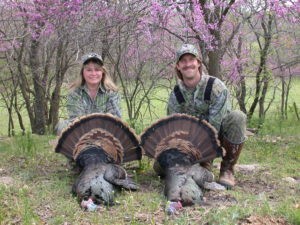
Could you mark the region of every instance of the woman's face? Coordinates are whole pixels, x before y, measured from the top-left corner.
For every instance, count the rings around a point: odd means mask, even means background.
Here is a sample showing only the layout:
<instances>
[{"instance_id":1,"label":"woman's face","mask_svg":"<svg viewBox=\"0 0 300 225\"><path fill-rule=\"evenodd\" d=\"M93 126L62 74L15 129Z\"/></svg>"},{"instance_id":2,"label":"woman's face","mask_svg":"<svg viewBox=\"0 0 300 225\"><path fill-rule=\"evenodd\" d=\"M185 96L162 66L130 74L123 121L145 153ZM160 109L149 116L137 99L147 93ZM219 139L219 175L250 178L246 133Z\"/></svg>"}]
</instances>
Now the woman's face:
<instances>
[{"instance_id":1,"label":"woman's face","mask_svg":"<svg viewBox=\"0 0 300 225\"><path fill-rule=\"evenodd\" d=\"M83 72L83 76L88 87L89 86L98 86L101 81L103 76L103 72L101 66L93 62L90 62L85 65L84 64Z\"/></svg>"}]
</instances>

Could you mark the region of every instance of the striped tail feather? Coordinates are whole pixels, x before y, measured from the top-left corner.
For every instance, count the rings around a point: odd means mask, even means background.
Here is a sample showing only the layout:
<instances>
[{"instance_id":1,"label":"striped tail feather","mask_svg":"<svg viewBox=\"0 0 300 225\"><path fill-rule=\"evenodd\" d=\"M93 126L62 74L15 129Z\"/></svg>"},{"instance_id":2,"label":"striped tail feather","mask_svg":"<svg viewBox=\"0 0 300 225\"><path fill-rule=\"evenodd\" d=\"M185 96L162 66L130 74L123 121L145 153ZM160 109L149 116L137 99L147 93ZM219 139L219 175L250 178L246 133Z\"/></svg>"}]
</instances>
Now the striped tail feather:
<instances>
[{"instance_id":1,"label":"striped tail feather","mask_svg":"<svg viewBox=\"0 0 300 225\"><path fill-rule=\"evenodd\" d=\"M131 128L124 122L121 119L110 114L95 113L89 115L80 117L78 118L66 128L63 131L59 137L58 142L55 148L55 152L63 154L68 158L73 159L74 152L78 143L85 134L85 141L90 142L87 137L94 138L98 135L106 135L111 141L112 145L117 142L112 140L118 140L118 143L121 145L123 153L123 162L128 162L134 160L141 160L142 154L139 144L140 143L139 138ZM112 150L108 150L109 153ZM101 131L100 133L99 128Z\"/></svg>"},{"instance_id":2,"label":"striped tail feather","mask_svg":"<svg viewBox=\"0 0 300 225\"><path fill-rule=\"evenodd\" d=\"M145 152L146 155L153 158L157 158L163 151L176 148L182 152L193 156L197 162L203 162L208 161L225 154L225 150L221 146L220 142L218 139L216 129L207 122L203 120L201 122L198 118L184 114L174 114L159 120L144 130L140 136L141 138L141 146Z\"/></svg>"}]
</instances>

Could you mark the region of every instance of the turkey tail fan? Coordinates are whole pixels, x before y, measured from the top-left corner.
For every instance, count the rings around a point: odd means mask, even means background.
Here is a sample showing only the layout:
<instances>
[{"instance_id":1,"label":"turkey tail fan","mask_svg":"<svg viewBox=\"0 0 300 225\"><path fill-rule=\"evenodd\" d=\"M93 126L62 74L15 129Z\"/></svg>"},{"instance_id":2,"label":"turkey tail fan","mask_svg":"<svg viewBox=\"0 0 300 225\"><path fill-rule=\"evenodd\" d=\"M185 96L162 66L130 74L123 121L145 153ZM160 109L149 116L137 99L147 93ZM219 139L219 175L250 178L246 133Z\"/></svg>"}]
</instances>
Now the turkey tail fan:
<instances>
[{"instance_id":1,"label":"turkey tail fan","mask_svg":"<svg viewBox=\"0 0 300 225\"><path fill-rule=\"evenodd\" d=\"M140 136L141 138L141 146L144 150L146 155L153 158L157 158L162 152L171 149L177 149L182 152L193 156L197 162L203 162L211 160L217 157L225 155L225 150L221 146L217 136L217 132L215 128L207 122L203 120L201 121L196 117L185 114L174 114L159 120L144 130Z\"/></svg>"},{"instance_id":2,"label":"turkey tail fan","mask_svg":"<svg viewBox=\"0 0 300 225\"><path fill-rule=\"evenodd\" d=\"M62 153L67 157L73 159L73 155L77 155L79 154L73 151L80 151L83 139L85 144L92 141L88 138L97 139L102 135L106 136L110 141L103 144L102 145L108 146L113 143L118 143L121 145L117 147L118 150L123 149L123 162L128 162L134 160L141 160L142 154L139 144L140 143L139 138L131 128L124 122L119 118L109 114L94 113L84 116L78 118L66 128L62 132L58 140L58 142L55 148L55 152ZM119 152L118 154L113 156L118 158L121 156ZM97 142L101 142L100 140Z\"/></svg>"},{"instance_id":3,"label":"turkey tail fan","mask_svg":"<svg viewBox=\"0 0 300 225\"><path fill-rule=\"evenodd\" d=\"M100 128L95 128L90 131L82 136L79 140L75 146L75 148L73 151L73 159L76 161L79 154L91 148L88 147L90 146L97 147L104 150L107 155L112 159L114 163L120 164L122 162L123 158L123 148L119 140L117 139L109 132Z\"/></svg>"}]
</instances>

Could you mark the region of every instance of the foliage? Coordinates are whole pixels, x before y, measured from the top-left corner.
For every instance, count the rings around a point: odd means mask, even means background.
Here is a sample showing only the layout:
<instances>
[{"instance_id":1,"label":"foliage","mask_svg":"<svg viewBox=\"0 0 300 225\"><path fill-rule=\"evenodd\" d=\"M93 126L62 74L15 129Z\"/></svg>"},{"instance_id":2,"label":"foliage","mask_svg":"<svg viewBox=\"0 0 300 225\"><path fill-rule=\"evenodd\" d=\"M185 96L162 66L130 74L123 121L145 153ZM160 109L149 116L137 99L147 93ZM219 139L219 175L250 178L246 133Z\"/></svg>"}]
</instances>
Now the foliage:
<instances>
[{"instance_id":1,"label":"foliage","mask_svg":"<svg viewBox=\"0 0 300 225\"><path fill-rule=\"evenodd\" d=\"M32 157L33 156L36 154L37 149L36 144L33 139L32 136L31 132L27 132L25 136L16 136L14 143L11 144L15 147L16 147L17 151L23 155Z\"/></svg>"},{"instance_id":2,"label":"foliage","mask_svg":"<svg viewBox=\"0 0 300 225\"><path fill-rule=\"evenodd\" d=\"M262 119L270 107L264 103L265 93L270 87L268 86L275 75L282 77L282 88L281 115L286 115L289 90L289 80L299 73L299 54L297 34L298 14L298 2L273 0L251 1L236 0L228 1L221 0L215 1L174 1L170 0L132 1L75 0L65 1L60 0L28 1L6 0L0 3L1 16L0 23L1 81L10 83L12 94L0 96L7 102L12 134L16 123L11 119L14 112L18 113L21 108L26 108L32 132L42 134L47 132L47 126L52 130L58 121L63 87L77 75L79 68L74 69L81 55L89 51L93 51L101 53L106 65L119 85L126 101L125 110L133 125L144 118L141 105L147 104L150 109L149 99L161 81L172 76L175 48L183 42L190 42L196 44L202 52L204 65L210 74L234 83L240 109L251 117L255 110ZM252 106L245 103L253 93L246 92L245 80L256 76L255 96ZM24 118L17 117L21 127Z\"/></svg>"}]
</instances>

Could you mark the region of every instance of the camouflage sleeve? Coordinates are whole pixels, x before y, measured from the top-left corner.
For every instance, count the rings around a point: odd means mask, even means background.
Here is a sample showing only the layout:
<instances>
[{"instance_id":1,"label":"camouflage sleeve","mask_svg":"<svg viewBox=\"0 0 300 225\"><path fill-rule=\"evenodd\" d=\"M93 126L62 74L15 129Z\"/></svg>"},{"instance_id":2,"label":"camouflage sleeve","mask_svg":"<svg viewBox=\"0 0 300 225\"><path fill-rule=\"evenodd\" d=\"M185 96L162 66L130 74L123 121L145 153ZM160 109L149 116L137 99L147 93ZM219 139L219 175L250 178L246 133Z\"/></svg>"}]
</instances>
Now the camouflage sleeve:
<instances>
[{"instance_id":1,"label":"camouflage sleeve","mask_svg":"<svg viewBox=\"0 0 300 225\"><path fill-rule=\"evenodd\" d=\"M74 92L73 92L68 95L66 107L68 112L69 118L71 120L79 116L85 115L85 108L82 106L85 105L81 102L82 100L82 98L78 93Z\"/></svg>"},{"instance_id":2,"label":"camouflage sleeve","mask_svg":"<svg viewBox=\"0 0 300 225\"><path fill-rule=\"evenodd\" d=\"M113 92L109 94L108 99L106 105L106 112L116 116L119 117L121 117L121 113L120 100L120 96L117 92Z\"/></svg>"},{"instance_id":3,"label":"camouflage sleeve","mask_svg":"<svg viewBox=\"0 0 300 225\"><path fill-rule=\"evenodd\" d=\"M167 111L167 115L175 114L176 113L180 113L181 111L180 105L177 100L175 95L174 91L172 91L169 98L168 102Z\"/></svg>"},{"instance_id":4,"label":"camouflage sleeve","mask_svg":"<svg viewBox=\"0 0 300 225\"><path fill-rule=\"evenodd\" d=\"M228 90L223 83L218 81L214 83L214 92L212 92L212 102L210 106L209 107L209 122L219 131L223 119L227 114L229 111L231 106L230 105L229 94Z\"/></svg>"}]
</instances>

